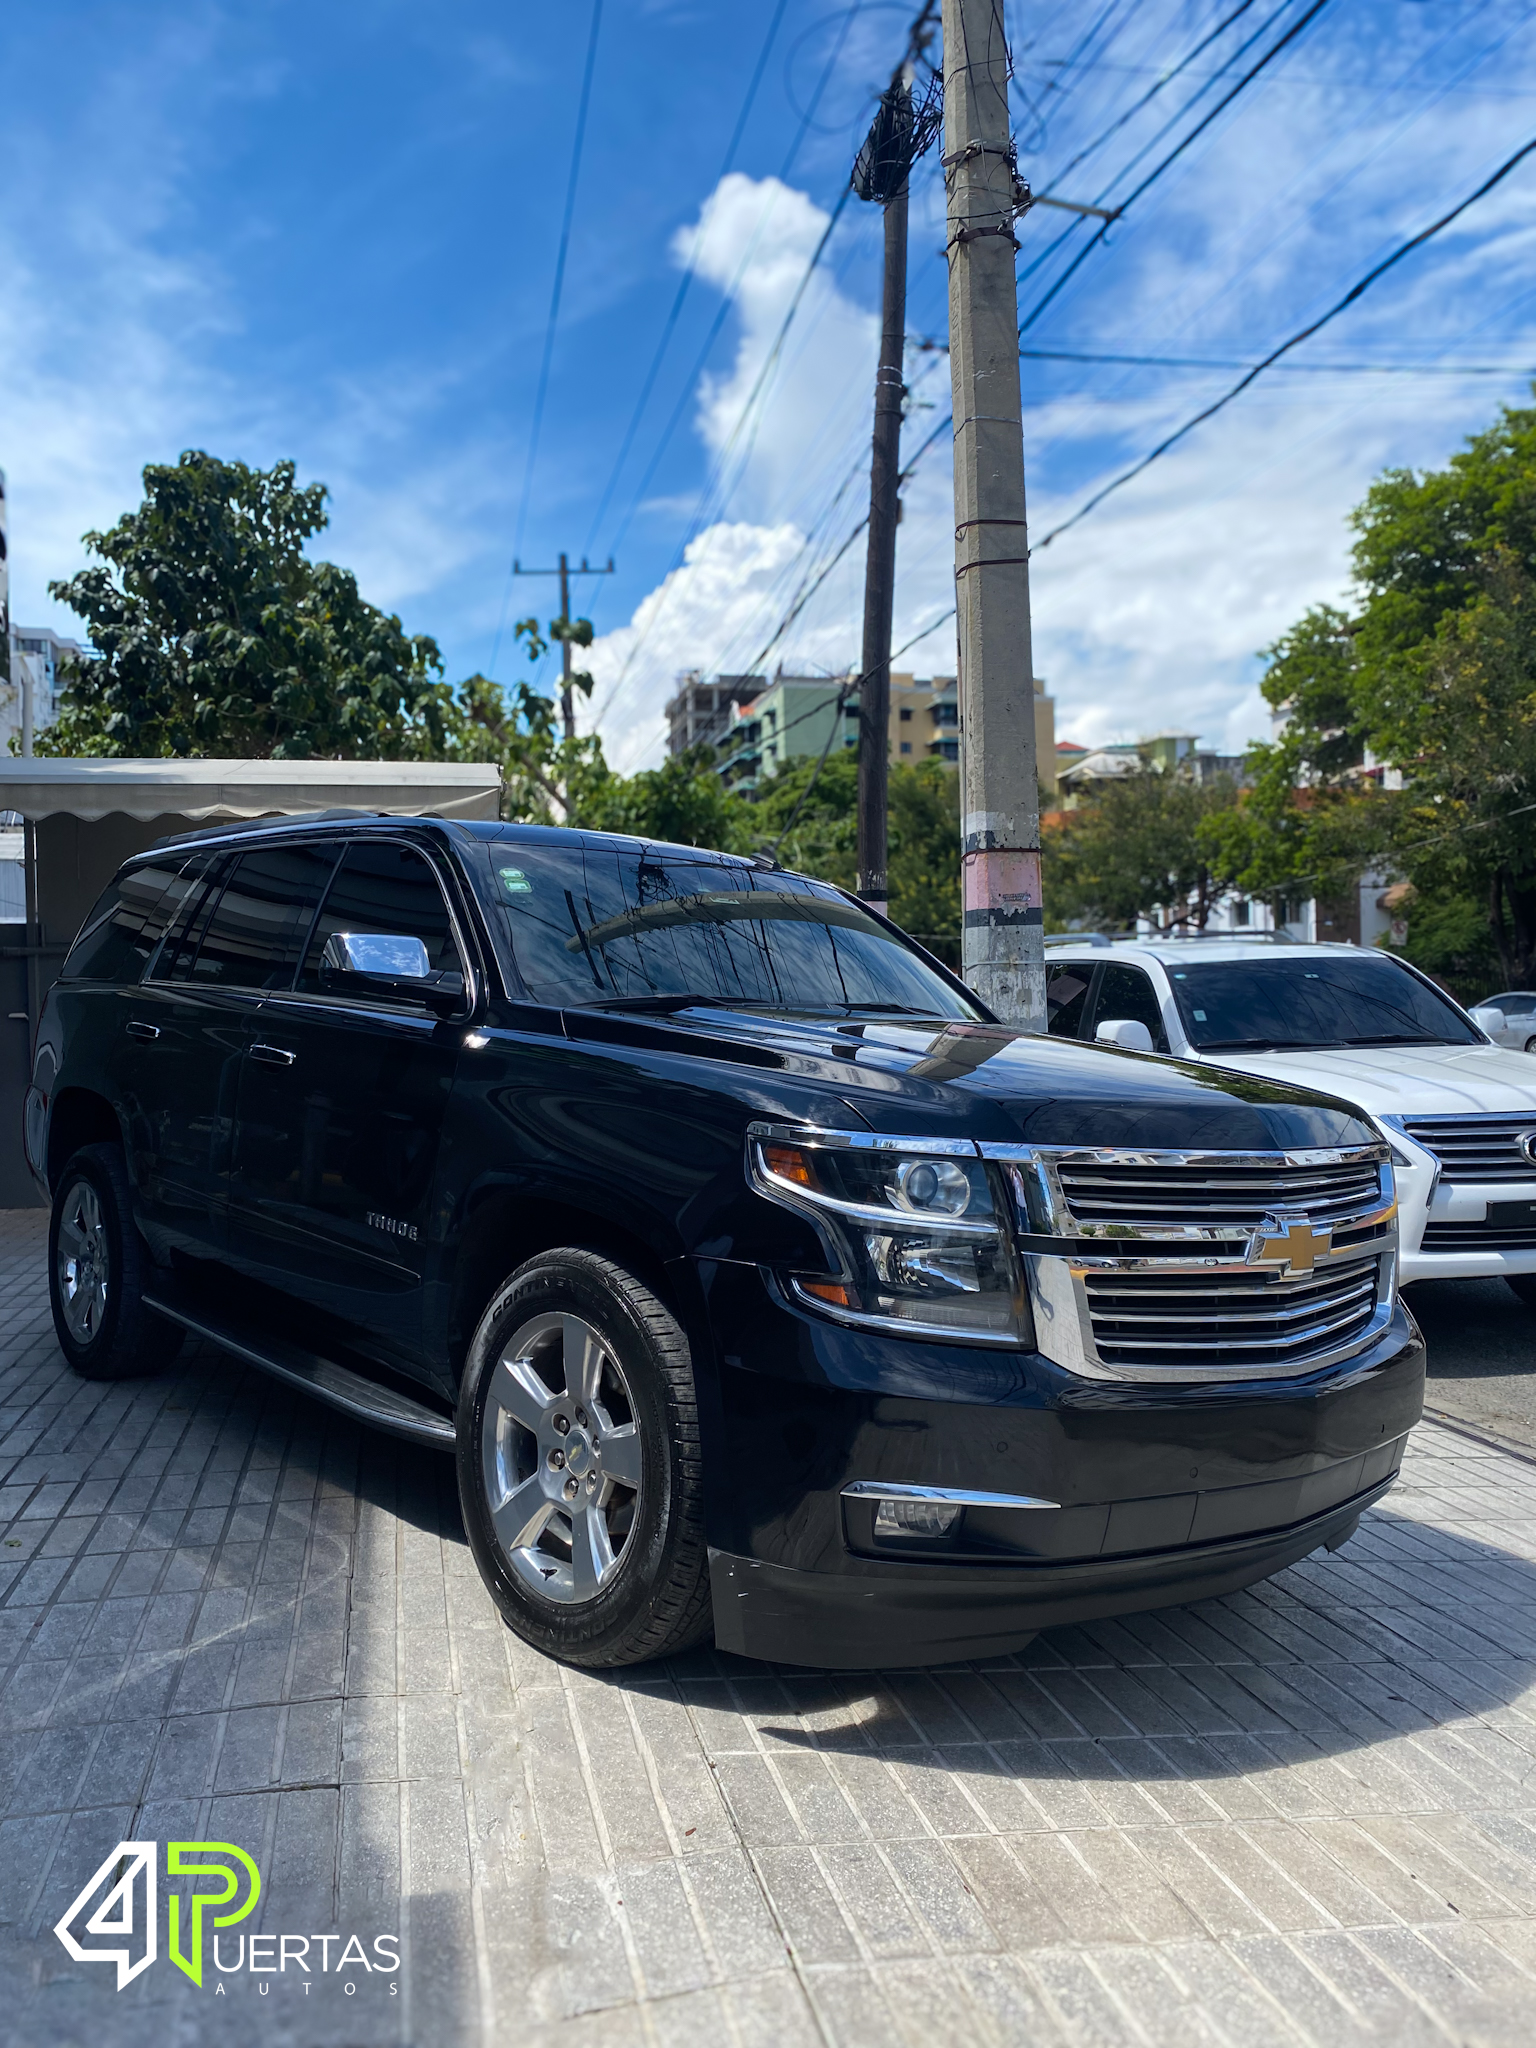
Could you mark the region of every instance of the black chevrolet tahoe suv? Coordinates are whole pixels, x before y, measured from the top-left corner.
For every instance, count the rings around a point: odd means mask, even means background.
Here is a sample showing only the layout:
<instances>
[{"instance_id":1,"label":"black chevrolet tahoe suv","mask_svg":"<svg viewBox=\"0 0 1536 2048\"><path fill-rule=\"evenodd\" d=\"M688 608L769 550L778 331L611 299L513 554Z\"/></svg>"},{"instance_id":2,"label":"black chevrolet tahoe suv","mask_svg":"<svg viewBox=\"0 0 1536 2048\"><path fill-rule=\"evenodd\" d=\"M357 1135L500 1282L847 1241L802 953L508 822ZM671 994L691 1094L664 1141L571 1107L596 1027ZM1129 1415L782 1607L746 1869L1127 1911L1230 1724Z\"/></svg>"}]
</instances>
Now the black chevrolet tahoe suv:
<instances>
[{"instance_id":1,"label":"black chevrolet tahoe suv","mask_svg":"<svg viewBox=\"0 0 1536 2048\"><path fill-rule=\"evenodd\" d=\"M76 1372L111 1379L165 1364L189 1330L373 1424L453 1453L472 1553L507 1623L542 1650L583 1665L625 1665L713 1636L722 1650L825 1667L934 1662L1014 1649L1042 1627L1220 1595L1345 1538L1392 1482L1423 1396L1423 1344L1396 1296L1393 1167L1377 1133L1340 1104L1256 1079L1001 1027L952 974L844 892L756 860L573 830L335 814L182 835L128 861L81 931L41 1016L24 1119L28 1162L52 1201L48 1280L59 1341Z\"/></svg>"}]
</instances>

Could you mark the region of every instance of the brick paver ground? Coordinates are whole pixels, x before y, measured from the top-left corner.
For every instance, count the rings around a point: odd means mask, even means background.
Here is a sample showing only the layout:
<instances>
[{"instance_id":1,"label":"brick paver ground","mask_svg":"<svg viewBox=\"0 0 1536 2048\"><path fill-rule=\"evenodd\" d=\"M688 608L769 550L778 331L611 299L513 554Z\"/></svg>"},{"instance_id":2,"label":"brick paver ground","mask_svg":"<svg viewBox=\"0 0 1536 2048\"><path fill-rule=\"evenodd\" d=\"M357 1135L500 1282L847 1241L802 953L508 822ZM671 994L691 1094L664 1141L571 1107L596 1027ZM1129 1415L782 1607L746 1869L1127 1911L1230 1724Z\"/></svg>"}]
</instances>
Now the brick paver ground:
<instances>
[{"instance_id":1,"label":"brick paver ground","mask_svg":"<svg viewBox=\"0 0 1536 2048\"><path fill-rule=\"evenodd\" d=\"M1341 1554L1311 1559L1242 1596L1041 1638L1024 1654L941 1671L829 1677L704 1654L613 1678L574 1673L539 1658L498 1623L461 1538L449 1461L359 1429L208 1350L190 1351L166 1377L119 1387L82 1384L64 1368L46 1317L41 1217L0 1217L0 2039L43 2044L285 2043L826 2044L1167 2044L1528 2043L1536 2033L1536 1465L1435 1427L1417 1433L1402 1483ZM257 1856L267 1887L242 1932L400 1936L401 1971L207 1972L200 1990L162 1958L119 1994L110 1966L72 1963L50 1928L117 1840L233 1840Z\"/></svg>"}]
</instances>

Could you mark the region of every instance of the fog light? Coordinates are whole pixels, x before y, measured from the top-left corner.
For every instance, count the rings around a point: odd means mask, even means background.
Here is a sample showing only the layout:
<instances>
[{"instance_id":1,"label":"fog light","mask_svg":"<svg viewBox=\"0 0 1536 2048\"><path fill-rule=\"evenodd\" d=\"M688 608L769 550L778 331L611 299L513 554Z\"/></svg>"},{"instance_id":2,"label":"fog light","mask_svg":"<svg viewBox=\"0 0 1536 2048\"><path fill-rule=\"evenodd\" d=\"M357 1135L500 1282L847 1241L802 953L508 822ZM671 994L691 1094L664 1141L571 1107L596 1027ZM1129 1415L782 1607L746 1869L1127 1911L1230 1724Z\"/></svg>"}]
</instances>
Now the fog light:
<instances>
[{"instance_id":1,"label":"fog light","mask_svg":"<svg viewBox=\"0 0 1536 2048\"><path fill-rule=\"evenodd\" d=\"M877 1505L874 1521L874 1532L877 1537L912 1536L934 1538L948 1536L957 1527L962 1511L962 1506L920 1499L896 1499L882 1498Z\"/></svg>"}]
</instances>

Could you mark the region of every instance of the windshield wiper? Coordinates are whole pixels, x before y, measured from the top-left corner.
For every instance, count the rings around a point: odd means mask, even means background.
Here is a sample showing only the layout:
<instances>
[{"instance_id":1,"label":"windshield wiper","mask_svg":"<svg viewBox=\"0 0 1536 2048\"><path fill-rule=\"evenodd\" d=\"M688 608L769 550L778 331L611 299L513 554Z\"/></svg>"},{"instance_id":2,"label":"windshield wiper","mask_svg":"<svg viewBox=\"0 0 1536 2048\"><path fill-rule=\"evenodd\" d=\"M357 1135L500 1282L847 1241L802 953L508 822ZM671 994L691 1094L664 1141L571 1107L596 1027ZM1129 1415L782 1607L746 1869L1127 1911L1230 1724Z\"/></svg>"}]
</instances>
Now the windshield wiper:
<instances>
[{"instance_id":1,"label":"windshield wiper","mask_svg":"<svg viewBox=\"0 0 1536 2048\"><path fill-rule=\"evenodd\" d=\"M845 1013L862 1012L909 1015L931 1018L936 1017L938 1013L915 1006L898 1003L874 1002L849 1003L838 1006Z\"/></svg>"},{"instance_id":2,"label":"windshield wiper","mask_svg":"<svg viewBox=\"0 0 1536 2048\"><path fill-rule=\"evenodd\" d=\"M1286 1049L1318 1049L1315 1041L1276 1041L1253 1038L1238 1038L1222 1041L1195 1041L1195 1049L1199 1051L1222 1050L1243 1050L1261 1052Z\"/></svg>"},{"instance_id":3,"label":"windshield wiper","mask_svg":"<svg viewBox=\"0 0 1536 2048\"><path fill-rule=\"evenodd\" d=\"M1417 1034L1384 1035L1354 1037L1339 1041L1343 1046L1362 1047L1418 1044L1425 1045L1439 1045L1475 1042L1446 1039Z\"/></svg>"}]
</instances>

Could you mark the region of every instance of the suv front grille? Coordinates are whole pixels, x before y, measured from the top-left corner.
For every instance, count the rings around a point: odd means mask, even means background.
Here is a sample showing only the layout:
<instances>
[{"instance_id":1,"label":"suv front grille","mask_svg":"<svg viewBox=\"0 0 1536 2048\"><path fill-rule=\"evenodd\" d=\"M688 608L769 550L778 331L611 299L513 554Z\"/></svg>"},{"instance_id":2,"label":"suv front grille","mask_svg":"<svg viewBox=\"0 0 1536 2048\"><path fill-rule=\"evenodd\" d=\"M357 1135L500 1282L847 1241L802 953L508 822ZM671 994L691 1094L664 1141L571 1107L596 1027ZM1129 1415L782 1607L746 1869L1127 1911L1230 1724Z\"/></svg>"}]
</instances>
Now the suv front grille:
<instances>
[{"instance_id":1,"label":"suv front grille","mask_svg":"<svg viewBox=\"0 0 1536 2048\"><path fill-rule=\"evenodd\" d=\"M1243 1233L1256 1229L1266 1215L1281 1209L1302 1211L1316 1227L1341 1222L1381 1206L1379 1166L1370 1158L1346 1160L1336 1164L1299 1166L1280 1161L1188 1164L1130 1159L1085 1161L1081 1156L1058 1165L1059 1187L1073 1218L1082 1225L1189 1226Z\"/></svg>"},{"instance_id":2,"label":"suv front grille","mask_svg":"<svg viewBox=\"0 0 1536 2048\"><path fill-rule=\"evenodd\" d=\"M1365 1336L1374 1316L1381 1285L1377 1257L1335 1262L1309 1273L1284 1276L1262 1270L1161 1273L1091 1270L1084 1277L1097 1354L1107 1366L1157 1368L1180 1362L1240 1370L1266 1367L1293 1373Z\"/></svg>"},{"instance_id":3,"label":"suv front grille","mask_svg":"<svg viewBox=\"0 0 1536 2048\"><path fill-rule=\"evenodd\" d=\"M1536 1181L1536 1162L1522 1150L1520 1140L1536 1137L1536 1111L1522 1115L1480 1115L1406 1118L1402 1126L1406 1134L1435 1155L1441 1163L1441 1181L1447 1184Z\"/></svg>"},{"instance_id":4,"label":"suv front grille","mask_svg":"<svg viewBox=\"0 0 1536 2048\"><path fill-rule=\"evenodd\" d=\"M1397 1274L1397 1211L1387 1144L1369 1141L1351 1146L1241 1151L1062 1145L981 1146L983 1152L1010 1167L1038 1345L1058 1365L1090 1379L1187 1383L1302 1375L1359 1355L1382 1339L1393 1317Z\"/></svg>"}]
</instances>

